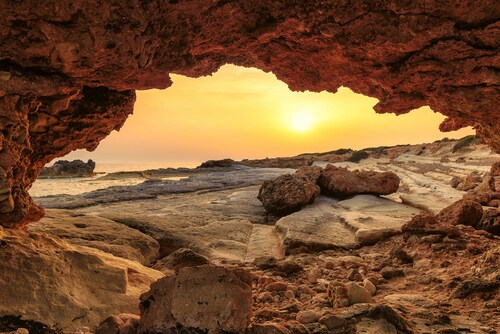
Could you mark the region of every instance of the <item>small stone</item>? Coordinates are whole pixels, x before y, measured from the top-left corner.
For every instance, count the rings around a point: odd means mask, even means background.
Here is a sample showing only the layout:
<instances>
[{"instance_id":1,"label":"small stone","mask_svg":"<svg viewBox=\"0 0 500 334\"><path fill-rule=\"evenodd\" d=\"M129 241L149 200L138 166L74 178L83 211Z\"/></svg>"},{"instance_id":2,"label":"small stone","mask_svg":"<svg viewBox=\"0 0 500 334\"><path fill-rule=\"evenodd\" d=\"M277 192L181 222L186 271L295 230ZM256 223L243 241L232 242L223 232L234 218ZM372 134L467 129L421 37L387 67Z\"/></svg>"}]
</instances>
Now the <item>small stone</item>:
<instances>
[{"instance_id":1,"label":"small stone","mask_svg":"<svg viewBox=\"0 0 500 334\"><path fill-rule=\"evenodd\" d=\"M258 257L254 259L253 264L257 267L264 270L267 269L273 268L277 266L277 262L276 258L272 257Z\"/></svg>"},{"instance_id":2,"label":"small stone","mask_svg":"<svg viewBox=\"0 0 500 334\"><path fill-rule=\"evenodd\" d=\"M340 329L346 326L347 325L347 321L345 319L338 317L334 315L327 315L319 319L319 322L325 326L330 330L336 329Z\"/></svg>"},{"instance_id":3,"label":"small stone","mask_svg":"<svg viewBox=\"0 0 500 334\"><path fill-rule=\"evenodd\" d=\"M303 267L297 263L290 261L284 261L277 264L277 270L289 275L300 271L303 270Z\"/></svg>"},{"instance_id":4,"label":"small stone","mask_svg":"<svg viewBox=\"0 0 500 334\"><path fill-rule=\"evenodd\" d=\"M396 268L388 266L385 266L380 272L383 278L388 279L405 276L403 270Z\"/></svg>"},{"instance_id":5,"label":"small stone","mask_svg":"<svg viewBox=\"0 0 500 334\"><path fill-rule=\"evenodd\" d=\"M357 284L353 282L350 282L345 284L345 288L347 292L347 296L351 305L359 303L369 303L373 302L373 300L370 293L364 288Z\"/></svg>"},{"instance_id":6,"label":"small stone","mask_svg":"<svg viewBox=\"0 0 500 334\"><path fill-rule=\"evenodd\" d=\"M266 291L267 292L263 292L258 295L258 299L261 301L271 301L273 298L270 292Z\"/></svg>"},{"instance_id":7,"label":"small stone","mask_svg":"<svg viewBox=\"0 0 500 334\"><path fill-rule=\"evenodd\" d=\"M321 270L319 268L315 268L311 270L308 276L308 281L311 283L316 283L318 279L321 275Z\"/></svg>"},{"instance_id":8,"label":"small stone","mask_svg":"<svg viewBox=\"0 0 500 334\"><path fill-rule=\"evenodd\" d=\"M404 264L408 264L413 263L414 260L413 259L409 254L400 247L395 247L391 252L400 262Z\"/></svg>"},{"instance_id":9,"label":"small stone","mask_svg":"<svg viewBox=\"0 0 500 334\"><path fill-rule=\"evenodd\" d=\"M9 81L11 77L11 73L9 72L4 71L0 71L0 81Z\"/></svg>"},{"instance_id":10,"label":"small stone","mask_svg":"<svg viewBox=\"0 0 500 334\"><path fill-rule=\"evenodd\" d=\"M312 296L308 294L301 294L299 298L299 299L301 302L305 302L311 300L312 298Z\"/></svg>"},{"instance_id":11,"label":"small stone","mask_svg":"<svg viewBox=\"0 0 500 334\"><path fill-rule=\"evenodd\" d=\"M448 246L448 244L444 243L436 243L431 245L431 249L435 251L438 251L446 249Z\"/></svg>"},{"instance_id":12,"label":"small stone","mask_svg":"<svg viewBox=\"0 0 500 334\"><path fill-rule=\"evenodd\" d=\"M309 323L317 321L320 319L321 315L312 311L302 311L298 313L296 317L296 320L301 323Z\"/></svg>"},{"instance_id":13,"label":"small stone","mask_svg":"<svg viewBox=\"0 0 500 334\"><path fill-rule=\"evenodd\" d=\"M304 284L302 284L298 287L298 291L301 293L308 294L310 294L311 288L308 286Z\"/></svg>"},{"instance_id":14,"label":"small stone","mask_svg":"<svg viewBox=\"0 0 500 334\"><path fill-rule=\"evenodd\" d=\"M29 330L25 328L18 328L16 331L16 333L21 334L29 334Z\"/></svg>"},{"instance_id":15,"label":"small stone","mask_svg":"<svg viewBox=\"0 0 500 334\"><path fill-rule=\"evenodd\" d=\"M287 290L286 292L285 290L284 296L289 299L291 299L295 298L295 295L293 291L289 290Z\"/></svg>"},{"instance_id":16,"label":"small stone","mask_svg":"<svg viewBox=\"0 0 500 334\"><path fill-rule=\"evenodd\" d=\"M422 242L431 244L436 243L438 243L442 241L443 237L440 235L436 234L432 234L432 235L423 236L421 239Z\"/></svg>"},{"instance_id":17,"label":"small stone","mask_svg":"<svg viewBox=\"0 0 500 334\"><path fill-rule=\"evenodd\" d=\"M366 279L363 282L363 287L369 292L371 296L375 295L376 291L376 287L370 280Z\"/></svg>"},{"instance_id":18,"label":"small stone","mask_svg":"<svg viewBox=\"0 0 500 334\"><path fill-rule=\"evenodd\" d=\"M269 283L265 288L266 291L274 292L275 291L286 291L288 286L287 283L283 282L272 282L274 283Z\"/></svg>"},{"instance_id":19,"label":"small stone","mask_svg":"<svg viewBox=\"0 0 500 334\"><path fill-rule=\"evenodd\" d=\"M359 269L354 269L352 270L351 270L348 276L348 279L351 281L362 281L362 277L358 270Z\"/></svg>"}]
</instances>

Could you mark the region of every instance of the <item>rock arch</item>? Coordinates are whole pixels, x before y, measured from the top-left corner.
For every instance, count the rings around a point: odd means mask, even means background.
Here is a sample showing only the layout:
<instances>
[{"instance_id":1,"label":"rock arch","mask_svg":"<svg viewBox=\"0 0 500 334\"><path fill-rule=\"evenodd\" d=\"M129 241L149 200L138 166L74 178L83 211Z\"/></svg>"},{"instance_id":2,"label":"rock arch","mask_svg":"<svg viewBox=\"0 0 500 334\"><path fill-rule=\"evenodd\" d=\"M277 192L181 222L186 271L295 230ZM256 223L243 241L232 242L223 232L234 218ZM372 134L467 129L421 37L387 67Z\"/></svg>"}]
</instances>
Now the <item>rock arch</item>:
<instances>
[{"instance_id":1,"label":"rock arch","mask_svg":"<svg viewBox=\"0 0 500 334\"><path fill-rule=\"evenodd\" d=\"M6 227L19 227L42 216L44 211L33 203L27 192L41 167L54 158L79 148L94 149L111 130L119 129L132 112L136 89L165 88L171 84L169 72L195 77L211 74L225 63L254 67L273 72L293 90L334 91L344 85L359 93L378 98L376 112L401 114L425 105L447 116L440 128L445 132L470 125L496 152L500 152L499 74L500 10L496 0L461 1L423 0L414 1L398 0L371 1L367 0L219 0L209 1L187 0L152 0L30 1L4 1L0 3L0 184L0 224Z\"/></svg>"}]
</instances>

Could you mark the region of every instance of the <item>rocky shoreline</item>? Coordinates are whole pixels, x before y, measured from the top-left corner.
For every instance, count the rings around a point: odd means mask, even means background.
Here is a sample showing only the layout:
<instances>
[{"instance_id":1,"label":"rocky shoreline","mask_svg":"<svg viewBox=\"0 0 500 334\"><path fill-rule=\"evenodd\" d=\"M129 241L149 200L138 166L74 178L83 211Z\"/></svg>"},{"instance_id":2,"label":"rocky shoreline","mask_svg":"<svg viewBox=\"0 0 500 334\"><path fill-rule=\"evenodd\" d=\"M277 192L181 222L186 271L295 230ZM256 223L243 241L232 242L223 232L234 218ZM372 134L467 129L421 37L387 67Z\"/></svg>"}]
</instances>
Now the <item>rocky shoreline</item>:
<instances>
[{"instance_id":1,"label":"rocky shoreline","mask_svg":"<svg viewBox=\"0 0 500 334\"><path fill-rule=\"evenodd\" d=\"M234 165L191 172L182 180L150 179L139 185L109 188L79 195L52 196L35 198L36 202L46 208L46 216L23 231L0 229L0 270L4 284L0 292L0 331L25 328L32 333L125 333L224 332L253 333L460 333L497 334L499 314L500 248L498 207L482 207L476 201L484 198L483 204L496 205L499 176L491 163L500 159L480 143L453 152L454 142L439 142L432 144L384 148L357 162L341 161L315 161L313 166L294 169L253 167ZM286 186L290 182L310 182L314 201L305 198L291 211L273 211L259 201L264 189L280 189L268 186L286 174L290 175L279 185ZM398 178L398 188L385 181L379 185L367 180L380 175L393 175ZM357 190L339 197L339 185L353 179L357 181L342 189ZM272 198L294 193L285 191L275 193Z\"/></svg>"}]
</instances>

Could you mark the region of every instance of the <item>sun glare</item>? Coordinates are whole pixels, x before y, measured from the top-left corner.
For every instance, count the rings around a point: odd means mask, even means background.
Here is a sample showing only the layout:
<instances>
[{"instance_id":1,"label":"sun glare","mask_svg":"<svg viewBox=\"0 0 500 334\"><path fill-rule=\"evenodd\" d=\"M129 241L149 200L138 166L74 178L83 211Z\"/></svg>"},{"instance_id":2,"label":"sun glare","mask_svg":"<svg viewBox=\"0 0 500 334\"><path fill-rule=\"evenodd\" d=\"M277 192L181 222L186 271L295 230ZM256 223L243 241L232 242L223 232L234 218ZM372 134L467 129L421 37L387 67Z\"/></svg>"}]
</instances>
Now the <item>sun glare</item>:
<instances>
[{"instance_id":1,"label":"sun glare","mask_svg":"<svg viewBox=\"0 0 500 334\"><path fill-rule=\"evenodd\" d=\"M292 129L297 132L305 132L311 129L311 126L312 128L314 122L314 118L311 112L303 110L304 111L298 111L296 112L292 115L291 126Z\"/></svg>"}]
</instances>

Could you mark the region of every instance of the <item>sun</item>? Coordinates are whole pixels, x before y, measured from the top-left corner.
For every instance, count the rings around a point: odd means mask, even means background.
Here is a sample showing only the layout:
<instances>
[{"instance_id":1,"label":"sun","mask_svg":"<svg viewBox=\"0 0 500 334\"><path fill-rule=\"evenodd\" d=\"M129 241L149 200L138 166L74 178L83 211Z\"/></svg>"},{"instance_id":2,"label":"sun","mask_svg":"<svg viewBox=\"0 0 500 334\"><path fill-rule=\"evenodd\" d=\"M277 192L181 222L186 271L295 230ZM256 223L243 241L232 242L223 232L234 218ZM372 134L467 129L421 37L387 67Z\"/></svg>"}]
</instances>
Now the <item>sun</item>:
<instances>
[{"instance_id":1,"label":"sun","mask_svg":"<svg viewBox=\"0 0 500 334\"><path fill-rule=\"evenodd\" d=\"M291 125L292 130L296 131L297 132L305 132L311 129L314 123L314 117L311 112L306 110L301 110L303 111L298 111L292 114Z\"/></svg>"}]
</instances>

